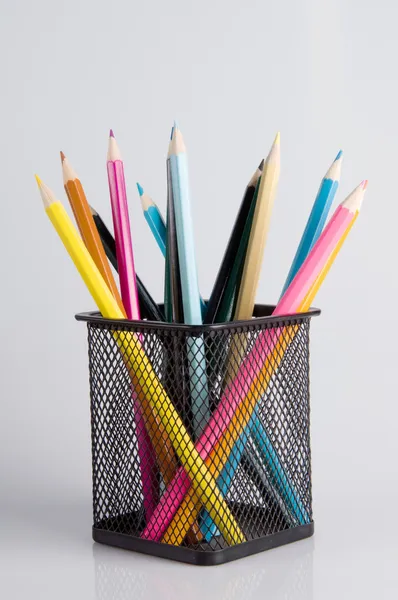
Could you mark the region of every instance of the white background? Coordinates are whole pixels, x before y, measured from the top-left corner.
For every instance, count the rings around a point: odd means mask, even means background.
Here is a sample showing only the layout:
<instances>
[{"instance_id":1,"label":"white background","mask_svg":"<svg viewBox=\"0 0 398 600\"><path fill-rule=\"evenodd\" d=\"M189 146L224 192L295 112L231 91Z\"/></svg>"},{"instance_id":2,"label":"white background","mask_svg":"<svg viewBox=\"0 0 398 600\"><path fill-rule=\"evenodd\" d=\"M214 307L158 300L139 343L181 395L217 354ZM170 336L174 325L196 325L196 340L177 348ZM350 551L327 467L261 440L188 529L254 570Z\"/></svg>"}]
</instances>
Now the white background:
<instances>
[{"instance_id":1,"label":"white background","mask_svg":"<svg viewBox=\"0 0 398 600\"><path fill-rule=\"evenodd\" d=\"M1 160L1 271L0 564L2 596L12 598L131 598L298 599L393 598L397 588L397 366L397 215L396 174L398 129L397 8L393 0L279 0L147 1L2 0L0 7ZM312 325L311 365L313 482L315 538L218 568L201 570L91 544L91 474L86 328L73 320L74 313L95 307L43 211L33 175L36 171L64 201L59 155L62 148L81 177L89 200L109 223L110 217L105 160L109 127L113 128L125 161L137 270L157 300L163 297L163 261L143 218L134 182L138 179L164 211L165 207L165 157L172 120L177 119L188 146L200 288L208 296L247 181L260 159L266 155L277 130L281 131L282 171L258 293L258 301L276 302L321 179L340 147L345 151L339 198L340 202L364 177L370 181L361 216L317 299L323 313Z\"/></svg>"}]
</instances>

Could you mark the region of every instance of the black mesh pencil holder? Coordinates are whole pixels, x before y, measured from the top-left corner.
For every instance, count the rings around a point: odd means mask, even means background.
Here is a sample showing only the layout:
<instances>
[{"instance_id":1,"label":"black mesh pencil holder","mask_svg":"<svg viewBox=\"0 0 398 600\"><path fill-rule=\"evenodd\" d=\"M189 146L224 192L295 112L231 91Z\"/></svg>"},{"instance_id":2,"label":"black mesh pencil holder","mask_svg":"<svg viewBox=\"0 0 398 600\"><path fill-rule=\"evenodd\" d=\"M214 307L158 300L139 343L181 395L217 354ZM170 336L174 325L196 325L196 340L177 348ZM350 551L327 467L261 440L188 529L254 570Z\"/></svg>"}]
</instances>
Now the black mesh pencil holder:
<instances>
[{"instance_id":1,"label":"black mesh pencil holder","mask_svg":"<svg viewBox=\"0 0 398 600\"><path fill-rule=\"evenodd\" d=\"M87 321L88 331L92 439L93 499L93 539L102 543L194 564L218 564L311 536L313 532L311 482L309 380L309 329L311 317L319 315L319 310L283 317L271 317L273 307L258 305L251 321L194 327L145 321L140 322L108 320L95 313L77 314L77 320Z\"/></svg>"}]
</instances>

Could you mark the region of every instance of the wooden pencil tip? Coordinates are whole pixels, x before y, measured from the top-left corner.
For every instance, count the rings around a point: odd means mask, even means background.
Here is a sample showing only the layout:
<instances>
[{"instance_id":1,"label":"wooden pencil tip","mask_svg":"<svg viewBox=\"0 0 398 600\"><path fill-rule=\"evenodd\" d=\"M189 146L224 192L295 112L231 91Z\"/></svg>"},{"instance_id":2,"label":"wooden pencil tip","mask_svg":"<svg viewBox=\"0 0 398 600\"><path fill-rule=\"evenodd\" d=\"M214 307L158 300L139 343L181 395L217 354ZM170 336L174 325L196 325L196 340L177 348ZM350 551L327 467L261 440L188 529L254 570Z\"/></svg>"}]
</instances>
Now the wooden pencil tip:
<instances>
[{"instance_id":1,"label":"wooden pencil tip","mask_svg":"<svg viewBox=\"0 0 398 600\"><path fill-rule=\"evenodd\" d=\"M362 189L365 190L366 190L368 184L368 180L363 180L361 183Z\"/></svg>"},{"instance_id":2,"label":"wooden pencil tip","mask_svg":"<svg viewBox=\"0 0 398 600\"><path fill-rule=\"evenodd\" d=\"M140 197L142 197L144 193L144 191L141 185L138 182L136 183L137 187Z\"/></svg>"},{"instance_id":3,"label":"wooden pencil tip","mask_svg":"<svg viewBox=\"0 0 398 600\"><path fill-rule=\"evenodd\" d=\"M38 187L40 188L41 186L41 182L42 184L40 177L36 174L35 173L35 177Z\"/></svg>"},{"instance_id":4,"label":"wooden pencil tip","mask_svg":"<svg viewBox=\"0 0 398 600\"><path fill-rule=\"evenodd\" d=\"M279 145L280 143L280 133L279 131L276 135L274 142L274 145Z\"/></svg>"},{"instance_id":5,"label":"wooden pencil tip","mask_svg":"<svg viewBox=\"0 0 398 600\"><path fill-rule=\"evenodd\" d=\"M258 168L261 172L262 171L264 166L264 162L265 162L263 158L258 167Z\"/></svg>"},{"instance_id":6,"label":"wooden pencil tip","mask_svg":"<svg viewBox=\"0 0 398 600\"><path fill-rule=\"evenodd\" d=\"M65 156L63 152L61 151L60 150L61 163L63 163L66 157Z\"/></svg>"},{"instance_id":7,"label":"wooden pencil tip","mask_svg":"<svg viewBox=\"0 0 398 600\"><path fill-rule=\"evenodd\" d=\"M115 138L113 137L115 137L112 129L110 129L109 137Z\"/></svg>"},{"instance_id":8,"label":"wooden pencil tip","mask_svg":"<svg viewBox=\"0 0 398 600\"><path fill-rule=\"evenodd\" d=\"M92 215L94 216L98 216L98 214L96 210L90 205L89 206L90 210Z\"/></svg>"}]
</instances>

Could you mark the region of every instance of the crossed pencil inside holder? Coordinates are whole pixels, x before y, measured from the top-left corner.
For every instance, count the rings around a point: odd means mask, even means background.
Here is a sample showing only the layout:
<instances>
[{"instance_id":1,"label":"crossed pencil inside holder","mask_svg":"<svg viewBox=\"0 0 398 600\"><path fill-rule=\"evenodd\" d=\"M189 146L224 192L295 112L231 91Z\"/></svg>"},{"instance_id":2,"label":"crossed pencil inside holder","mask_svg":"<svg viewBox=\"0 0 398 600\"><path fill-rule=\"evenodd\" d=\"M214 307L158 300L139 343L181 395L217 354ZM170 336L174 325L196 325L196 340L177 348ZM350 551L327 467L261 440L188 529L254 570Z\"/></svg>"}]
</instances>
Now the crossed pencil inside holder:
<instances>
[{"instance_id":1,"label":"crossed pencil inside holder","mask_svg":"<svg viewBox=\"0 0 398 600\"><path fill-rule=\"evenodd\" d=\"M273 306L256 305L253 320L226 324L191 326L146 321L134 322L103 319L98 313L79 314L76 319L87 322L88 332L92 441L93 497L93 539L98 542L189 563L208 565L219 564L311 536L313 532L311 487L309 378L309 331L311 318L319 314L319 310L283 317L271 317Z\"/></svg>"}]
</instances>

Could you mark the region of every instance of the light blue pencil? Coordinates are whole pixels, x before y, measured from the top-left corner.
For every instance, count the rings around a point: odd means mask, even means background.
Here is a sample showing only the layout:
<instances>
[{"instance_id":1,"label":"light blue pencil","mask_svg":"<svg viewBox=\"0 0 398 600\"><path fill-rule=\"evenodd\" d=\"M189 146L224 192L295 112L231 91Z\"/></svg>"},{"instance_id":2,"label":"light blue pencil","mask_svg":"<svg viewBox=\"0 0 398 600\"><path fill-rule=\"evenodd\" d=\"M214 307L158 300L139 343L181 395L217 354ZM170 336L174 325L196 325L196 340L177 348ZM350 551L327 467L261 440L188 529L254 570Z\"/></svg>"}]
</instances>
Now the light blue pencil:
<instances>
[{"instance_id":1,"label":"light blue pencil","mask_svg":"<svg viewBox=\"0 0 398 600\"><path fill-rule=\"evenodd\" d=\"M141 200L144 216L161 251L164 257L166 256L166 225L163 217L158 207L147 193L143 189L141 185L137 182L137 187Z\"/></svg>"},{"instance_id":2,"label":"light blue pencil","mask_svg":"<svg viewBox=\"0 0 398 600\"><path fill-rule=\"evenodd\" d=\"M282 291L281 297L282 297L297 273L322 231L339 184L341 170L342 156L342 151L340 150L331 166L322 180L317 196L315 200L308 220L288 275Z\"/></svg>"},{"instance_id":3,"label":"light blue pencil","mask_svg":"<svg viewBox=\"0 0 398 600\"><path fill-rule=\"evenodd\" d=\"M184 322L191 325L202 325L202 317L200 297L197 274L190 200L188 169L185 145L180 131L175 124L173 131L168 154L170 161L172 185L175 209L175 215L181 282L184 318ZM204 340L201 335L187 339L193 423L196 438L199 437L208 421L210 415Z\"/></svg>"},{"instance_id":4,"label":"light blue pencil","mask_svg":"<svg viewBox=\"0 0 398 600\"><path fill-rule=\"evenodd\" d=\"M137 187L141 200L144 216L161 251L164 257L166 256L166 239L167 237L165 221L159 208L147 193L143 189L141 185L137 182ZM201 310L202 318L203 318L206 312L207 308L204 300L200 297Z\"/></svg>"}]
</instances>

